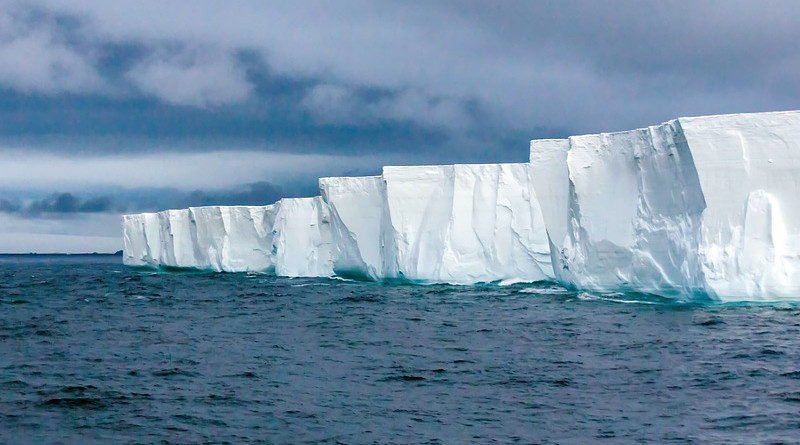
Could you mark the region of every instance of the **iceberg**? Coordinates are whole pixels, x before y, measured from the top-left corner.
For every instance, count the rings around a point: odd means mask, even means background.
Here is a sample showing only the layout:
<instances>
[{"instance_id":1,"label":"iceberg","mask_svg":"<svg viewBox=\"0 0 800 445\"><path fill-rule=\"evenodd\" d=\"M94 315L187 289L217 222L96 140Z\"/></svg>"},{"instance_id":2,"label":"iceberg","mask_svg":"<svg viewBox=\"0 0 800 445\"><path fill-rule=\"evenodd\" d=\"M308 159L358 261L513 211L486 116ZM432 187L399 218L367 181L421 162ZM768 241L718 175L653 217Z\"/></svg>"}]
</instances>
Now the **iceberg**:
<instances>
[{"instance_id":1,"label":"iceberg","mask_svg":"<svg viewBox=\"0 0 800 445\"><path fill-rule=\"evenodd\" d=\"M462 284L554 280L569 288L594 291L650 293L684 300L699 299L726 301L788 299L800 295L800 185L800 111L681 118L637 130L530 141L530 163L414 166L386 166L380 176L320 178L320 197L286 198L267 206L196 207L123 216L124 263L136 266L190 268L232 272L261 271L289 277L347 277L360 279Z\"/></svg>"},{"instance_id":2,"label":"iceberg","mask_svg":"<svg viewBox=\"0 0 800 445\"><path fill-rule=\"evenodd\" d=\"M547 225L556 280L569 287L593 290L625 290L685 298L708 298L721 301L768 300L793 297L800 291L800 218L800 203L795 198L800 190L800 112L779 112L682 118L639 130L531 142L531 176Z\"/></svg>"},{"instance_id":3,"label":"iceberg","mask_svg":"<svg viewBox=\"0 0 800 445\"><path fill-rule=\"evenodd\" d=\"M697 250L699 219L705 205L699 187L691 156L672 123L626 132L572 137L566 140L531 141L531 178L545 216L552 247L551 252L555 275L562 284L579 289L606 291L635 291L685 298L704 291Z\"/></svg>"},{"instance_id":4,"label":"iceberg","mask_svg":"<svg viewBox=\"0 0 800 445\"><path fill-rule=\"evenodd\" d=\"M678 119L691 149L706 205L702 218L700 253L703 272L708 287L720 300L797 298L800 293L800 160L800 111L741 115L729 115Z\"/></svg>"}]
</instances>

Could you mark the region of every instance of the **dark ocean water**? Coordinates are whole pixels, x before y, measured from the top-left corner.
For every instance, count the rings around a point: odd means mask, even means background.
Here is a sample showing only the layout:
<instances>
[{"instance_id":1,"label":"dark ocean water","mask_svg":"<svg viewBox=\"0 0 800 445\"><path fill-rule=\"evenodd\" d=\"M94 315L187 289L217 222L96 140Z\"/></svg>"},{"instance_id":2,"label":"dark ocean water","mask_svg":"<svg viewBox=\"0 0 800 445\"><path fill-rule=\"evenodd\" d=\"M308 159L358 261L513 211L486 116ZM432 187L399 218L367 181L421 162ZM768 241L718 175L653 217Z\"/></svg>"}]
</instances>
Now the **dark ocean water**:
<instances>
[{"instance_id":1,"label":"dark ocean water","mask_svg":"<svg viewBox=\"0 0 800 445\"><path fill-rule=\"evenodd\" d=\"M688 305L616 295L571 294L552 285L478 286L397 286L318 279L286 279L247 274L156 273L122 267L119 257L0 257L0 444L179 443L318 443L322 444L489 443L800 443L800 307L793 305Z\"/></svg>"}]
</instances>

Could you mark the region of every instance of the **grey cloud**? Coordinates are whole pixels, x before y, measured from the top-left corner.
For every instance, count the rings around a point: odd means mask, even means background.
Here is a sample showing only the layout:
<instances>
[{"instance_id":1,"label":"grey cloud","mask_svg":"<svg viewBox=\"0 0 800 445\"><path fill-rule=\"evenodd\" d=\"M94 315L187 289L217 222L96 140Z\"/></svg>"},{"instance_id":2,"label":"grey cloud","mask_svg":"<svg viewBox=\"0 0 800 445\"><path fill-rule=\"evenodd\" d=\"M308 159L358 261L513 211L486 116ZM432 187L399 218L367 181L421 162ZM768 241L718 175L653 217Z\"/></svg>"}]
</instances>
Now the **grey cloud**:
<instances>
[{"instance_id":1,"label":"grey cloud","mask_svg":"<svg viewBox=\"0 0 800 445\"><path fill-rule=\"evenodd\" d=\"M14 213L19 212L22 208L22 204L17 200L0 199L0 212L9 213Z\"/></svg>"},{"instance_id":2,"label":"grey cloud","mask_svg":"<svg viewBox=\"0 0 800 445\"><path fill-rule=\"evenodd\" d=\"M67 192L65 193L54 193L47 198L35 200L26 203L19 199L4 199L0 200L0 212L14 214L29 218L45 216L50 216L69 215L83 213L94 213L109 212L120 209L114 208L112 199L107 196L99 196L86 199L82 199L71 193Z\"/></svg>"},{"instance_id":3,"label":"grey cloud","mask_svg":"<svg viewBox=\"0 0 800 445\"><path fill-rule=\"evenodd\" d=\"M318 190L315 186L307 185L297 185L285 186L277 185L267 181L259 181L229 187L213 189L197 189L188 191L171 188L120 188L110 191L109 200L99 203L105 208L111 208L116 212L153 212L168 209L185 208L195 206L228 205L267 205L275 202L284 197L314 196L318 194ZM82 207L88 208L93 200L87 200Z\"/></svg>"},{"instance_id":4,"label":"grey cloud","mask_svg":"<svg viewBox=\"0 0 800 445\"><path fill-rule=\"evenodd\" d=\"M110 156L106 155L82 156L0 149L0 189L20 189L46 191L54 189L74 191L91 187L93 191L105 190L115 186L131 188L152 187L171 187L184 190L207 189L225 189L241 184L267 180L275 184L290 185L313 180L326 175L355 175L373 172L381 166L399 161L413 162L418 160L403 156L380 153L357 156L341 156L313 154L298 154L270 151L209 151L200 153L167 151Z\"/></svg>"},{"instance_id":5,"label":"grey cloud","mask_svg":"<svg viewBox=\"0 0 800 445\"><path fill-rule=\"evenodd\" d=\"M153 55L135 65L127 74L127 78L144 93L155 97L169 104L183 106L205 107L235 104L243 102L250 97L253 87L247 78L243 67L238 62L235 54L211 47L202 47L177 52L163 51Z\"/></svg>"},{"instance_id":6,"label":"grey cloud","mask_svg":"<svg viewBox=\"0 0 800 445\"><path fill-rule=\"evenodd\" d=\"M710 2L561 1L557 2L442 2L386 3L357 2L273 4L245 3L221 12L210 2L196 2L190 12L178 4L146 3L131 12L114 5L49 2L63 10L96 17L100 32L116 39L175 39L218 44L232 48L251 48L262 53L275 73L292 77L321 77L334 84L395 90L415 89L432 98L474 99L488 106L498 119L517 128L575 122L590 125L626 125L632 121L658 119L723 107L733 112L763 105L752 100L753 94L738 94L730 88L746 88L764 92L763 74L782 59L796 57L792 49L797 39L797 5L793 2ZM217 25L212 29L204 25L213 13ZM773 109L787 103L773 96ZM720 101L733 93L739 100ZM707 92L709 84L718 90Z\"/></svg>"},{"instance_id":7,"label":"grey cloud","mask_svg":"<svg viewBox=\"0 0 800 445\"><path fill-rule=\"evenodd\" d=\"M105 212L113 210L113 203L111 198L106 196L101 196L88 199L79 205L78 211L88 213Z\"/></svg>"},{"instance_id":8,"label":"grey cloud","mask_svg":"<svg viewBox=\"0 0 800 445\"><path fill-rule=\"evenodd\" d=\"M214 1L195 1L190 8L179 2L80 2L61 0L39 0L26 5L54 16L72 17L86 49L49 37L45 41L71 52L91 66L93 52L108 45L135 46L145 48L121 73L100 79L124 91L127 87L167 104L200 107L235 105L287 128L298 129L298 138L315 132L335 138L316 127L381 127L387 123L448 130L447 149L460 152L464 138L476 146L508 134L525 138L552 135L553 129L571 133L619 129L650 124L680 115L771 110L796 108L800 90L795 78L800 55L795 48L800 36L800 3L778 0L768 2L732 0L642 2L633 0L602 2L588 0L487 2L481 1L385 2L238 2L235 7L222 8ZM297 97L260 89L254 76L316 85ZM258 62L249 68L237 57L245 52ZM55 36L52 23L46 22L37 32ZM364 98L362 91L378 92L378 97ZM6 79L6 86L23 89L20 85ZM314 125L302 126L307 115Z\"/></svg>"},{"instance_id":9,"label":"grey cloud","mask_svg":"<svg viewBox=\"0 0 800 445\"><path fill-rule=\"evenodd\" d=\"M301 106L321 124L333 124L363 125L373 121L393 121L403 123L411 123L418 126L454 130L463 130L473 121L467 110L467 106L462 100L429 96L419 91L411 89L395 92L372 93L372 97L348 87L323 83L310 88L301 102Z\"/></svg>"},{"instance_id":10,"label":"grey cloud","mask_svg":"<svg viewBox=\"0 0 800 445\"><path fill-rule=\"evenodd\" d=\"M80 205L79 199L70 193L58 193L46 199L34 202L28 206L27 211L32 214L45 213L75 213L79 211Z\"/></svg>"},{"instance_id":11,"label":"grey cloud","mask_svg":"<svg viewBox=\"0 0 800 445\"><path fill-rule=\"evenodd\" d=\"M0 3L0 84L23 92L44 93L76 93L99 92L107 88L104 79L100 76L90 55L81 52L70 46L54 30L53 22L47 19L38 18L40 26L30 26L32 19L27 11L14 8L3 8Z\"/></svg>"},{"instance_id":12,"label":"grey cloud","mask_svg":"<svg viewBox=\"0 0 800 445\"><path fill-rule=\"evenodd\" d=\"M18 198L0 199L0 213L13 214L26 219L53 218L62 218L88 214L156 211L173 208L184 208L192 206L227 205L267 205L287 196L310 196L316 194L317 190L293 188L289 189L264 181L260 181L221 189L183 191L171 188L163 189L118 189L107 195L84 198L70 192L57 192L43 199L23 200Z\"/></svg>"},{"instance_id":13,"label":"grey cloud","mask_svg":"<svg viewBox=\"0 0 800 445\"><path fill-rule=\"evenodd\" d=\"M210 191L196 190L189 193L185 196L179 198L178 207L219 205L265 205L273 203L285 196L284 188L265 181L255 183L247 184L234 188L224 190Z\"/></svg>"}]
</instances>

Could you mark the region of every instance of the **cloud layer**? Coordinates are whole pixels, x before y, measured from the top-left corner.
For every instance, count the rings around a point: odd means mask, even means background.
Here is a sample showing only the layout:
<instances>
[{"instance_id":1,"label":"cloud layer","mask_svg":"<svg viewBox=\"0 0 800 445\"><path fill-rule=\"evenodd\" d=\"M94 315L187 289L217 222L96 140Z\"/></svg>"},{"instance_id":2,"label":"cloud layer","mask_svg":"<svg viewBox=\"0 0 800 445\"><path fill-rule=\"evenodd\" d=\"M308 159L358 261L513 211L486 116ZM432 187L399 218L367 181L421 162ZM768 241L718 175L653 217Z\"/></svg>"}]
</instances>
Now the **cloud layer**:
<instances>
[{"instance_id":1,"label":"cloud layer","mask_svg":"<svg viewBox=\"0 0 800 445\"><path fill-rule=\"evenodd\" d=\"M87 227L109 234L119 231L114 212L209 203L257 202L313 193L319 176L374 174L385 164L525 161L528 139L634 128L681 116L800 108L800 50L800 3L794 0L664 0L660 2L575 0L509 1L451 0L384 2L361 0L283 2L195 0L190 3L176 0L0 0L0 189L0 231L88 235Z\"/></svg>"},{"instance_id":2,"label":"cloud layer","mask_svg":"<svg viewBox=\"0 0 800 445\"><path fill-rule=\"evenodd\" d=\"M388 122L437 129L461 136L470 128L534 134L540 129L582 131L623 128L657 122L677 115L796 108L800 90L795 80L800 54L794 49L800 35L800 4L790 0L765 2L732 0L642 2L623 0L611 4L586 0L548 2L509 1L498 4L478 1L392 2L343 1L319 2L195 1L190 7L179 1L104 2L40 0L29 2L3 1L0 57L0 84L16 91L50 94L75 93L152 98L168 106L204 108L239 106L258 112L307 117L320 126L384 125Z\"/></svg>"}]
</instances>

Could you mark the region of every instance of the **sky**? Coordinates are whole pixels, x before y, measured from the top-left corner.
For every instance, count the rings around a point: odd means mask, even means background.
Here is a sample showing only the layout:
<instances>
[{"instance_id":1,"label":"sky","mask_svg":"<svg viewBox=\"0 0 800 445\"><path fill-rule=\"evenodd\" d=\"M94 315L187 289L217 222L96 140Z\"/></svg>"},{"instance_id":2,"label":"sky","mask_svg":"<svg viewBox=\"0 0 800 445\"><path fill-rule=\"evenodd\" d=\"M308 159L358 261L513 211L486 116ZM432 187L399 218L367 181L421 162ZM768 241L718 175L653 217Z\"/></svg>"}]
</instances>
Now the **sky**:
<instances>
[{"instance_id":1,"label":"sky","mask_svg":"<svg viewBox=\"0 0 800 445\"><path fill-rule=\"evenodd\" d=\"M428 1L175 1L0 0L0 252L112 252L122 248L120 214L213 204L267 204L283 197L314 196L318 177L378 174L382 165L399 165L528 161L528 140L637 128L681 116L799 109L800 105L800 1L686 0Z\"/></svg>"}]
</instances>

